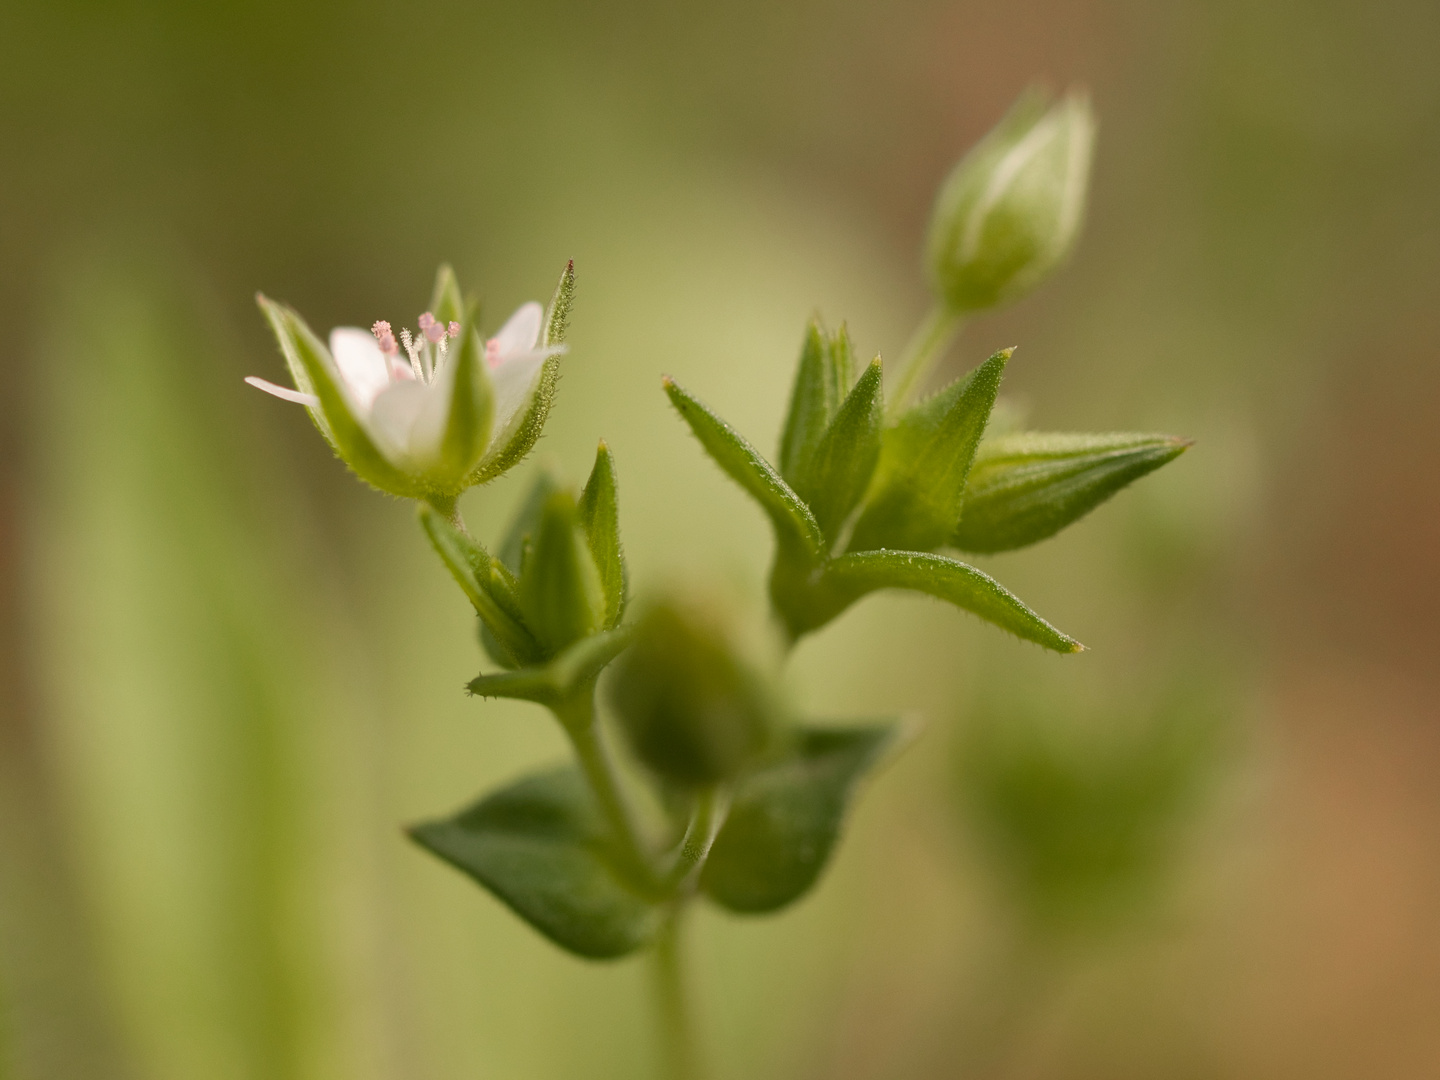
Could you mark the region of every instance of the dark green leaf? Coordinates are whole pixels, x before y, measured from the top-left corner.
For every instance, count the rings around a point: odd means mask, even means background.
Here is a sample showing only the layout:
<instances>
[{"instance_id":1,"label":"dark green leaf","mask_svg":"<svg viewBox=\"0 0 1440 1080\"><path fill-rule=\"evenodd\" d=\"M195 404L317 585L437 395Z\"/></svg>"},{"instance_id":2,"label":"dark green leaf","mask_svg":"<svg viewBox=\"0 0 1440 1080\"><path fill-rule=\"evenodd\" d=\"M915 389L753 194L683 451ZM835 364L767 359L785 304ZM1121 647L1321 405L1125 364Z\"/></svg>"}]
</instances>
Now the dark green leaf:
<instances>
[{"instance_id":1,"label":"dark green leaf","mask_svg":"<svg viewBox=\"0 0 1440 1080\"><path fill-rule=\"evenodd\" d=\"M825 584L834 591L843 606L877 589L896 588L922 592L961 607L1022 638L1062 653L1078 652L1084 647L1040 617L992 578L972 566L941 556L919 552L875 551L848 554L828 562L824 574Z\"/></svg>"},{"instance_id":2,"label":"dark green leaf","mask_svg":"<svg viewBox=\"0 0 1440 1080\"><path fill-rule=\"evenodd\" d=\"M807 472L810 460L835 416L850 387L853 362L848 332L843 326L837 335L831 337L817 319L812 319L807 329L780 446L779 471L786 480L793 484Z\"/></svg>"},{"instance_id":3,"label":"dark green leaf","mask_svg":"<svg viewBox=\"0 0 1440 1080\"><path fill-rule=\"evenodd\" d=\"M409 834L421 845L473 878L555 944L584 957L600 959L622 956L650 942L661 922L661 911L629 888L599 811L581 774L573 766L534 776L488 796L453 817L412 827Z\"/></svg>"},{"instance_id":4,"label":"dark green leaf","mask_svg":"<svg viewBox=\"0 0 1440 1080\"><path fill-rule=\"evenodd\" d=\"M783 541L797 544L815 559L823 554L824 542L819 527L809 509L775 470L738 432L678 386L667 376L662 383L672 403L716 463L757 501L770 518Z\"/></svg>"},{"instance_id":5,"label":"dark green leaf","mask_svg":"<svg viewBox=\"0 0 1440 1080\"><path fill-rule=\"evenodd\" d=\"M599 572L606 599L604 626L617 627L623 615L627 589L627 572L619 532L617 489L613 458L603 439L599 444L594 466L578 503L579 520L586 534L595 565Z\"/></svg>"},{"instance_id":6,"label":"dark green leaf","mask_svg":"<svg viewBox=\"0 0 1440 1080\"><path fill-rule=\"evenodd\" d=\"M967 376L905 412L895 427L886 430L874 484L849 545L852 552L885 548L928 551L947 543L959 519L967 477L997 393L1003 371L1013 349L999 351Z\"/></svg>"},{"instance_id":7,"label":"dark green leaf","mask_svg":"<svg viewBox=\"0 0 1440 1080\"><path fill-rule=\"evenodd\" d=\"M868 367L841 406L830 426L810 457L807 467L797 479L795 490L809 506L826 536L834 539L851 512L863 496L875 470L880 451L883 416L882 365L878 356Z\"/></svg>"},{"instance_id":8,"label":"dark green leaf","mask_svg":"<svg viewBox=\"0 0 1440 1080\"><path fill-rule=\"evenodd\" d=\"M513 667L535 662L542 656L541 649L524 624L515 593L514 580L506 569L474 540L453 526L430 506L422 504L419 510L420 522L436 551L475 608L488 634L487 647L498 662Z\"/></svg>"},{"instance_id":9,"label":"dark green leaf","mask_svg":"<svg viewBox=\"0 0 1440 1080\"><path fill-rule=\"evenodd\" d=\"M568 491L553 491L545 502L519 579L518 598L527 626L548 655L552 656L576 641L599 630L604 623L605 597L600 577L579 521L574 499Z\"/></svg>"},{"instance_id":10,"label":"dark green leaf","mask_svg":"<svg viewBox=\"0 0 1440 1080\"><path fill-rule=\"evenodd\" d=\"M728 818L716 839L700 879L700 888L720 905L743 914L774 911L799 898L814 885L834 848L857 783L879 760L896 735L896 726L888 724L851 728L810 728L799 731L793 749L780 759L751 774L739 785Z\"/></svg>"},{"instance_id":11,"label":"dark green leaf","mask_svg":"<svg viewBox=\"0 0 1440 1080\"><path fill-rule=\"evenodd\" d=\"M982 442L969 477L960 522L950 542L961 550L983 552L1012 550L1046 539L1083 516L1127 485L1179 456L1190 443L1168 435L1142 434L1080 435L1025 433L992 438Z\"/></svg>"}]
</instances>

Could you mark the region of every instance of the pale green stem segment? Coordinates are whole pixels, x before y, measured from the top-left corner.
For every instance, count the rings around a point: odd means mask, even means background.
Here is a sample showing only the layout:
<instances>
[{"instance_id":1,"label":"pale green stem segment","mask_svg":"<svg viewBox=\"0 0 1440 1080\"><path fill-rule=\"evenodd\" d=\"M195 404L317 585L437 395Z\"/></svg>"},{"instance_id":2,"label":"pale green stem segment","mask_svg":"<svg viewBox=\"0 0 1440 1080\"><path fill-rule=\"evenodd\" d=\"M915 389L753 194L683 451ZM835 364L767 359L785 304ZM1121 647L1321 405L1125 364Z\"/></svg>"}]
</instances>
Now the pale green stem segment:
<instances>
[{"instance_id":1,"label":"pale green stem segment","mask_svg":"<svg viewBox=\"0 0 1440 1080\"><path fill-rule=\"evenodd\" d=\"M606 820L632 869L646 885L653 885L654 872L622 789L617 771L603 740L596 720L594 704L595 683L591 680L568 699L551 708L570 738L582 770Z\"/></svg>"},{"instance_id":2,"label":"pale green stem segment","mask_svg":"<svg viewBox=\"0 0 1440 1080\"><path fill-rule=\"evenodd\" d=\"M443 496L435 495L427 497L425 501L463 535L470 536L458 506L458 496Z\"/></svg>"},{"instance_id":3,"label":"pale green stem segment","mask_svg":"<svg viewBox=\"0 0 1440 1080\"><path fill-rule=\"evenodd\" d=\"M683 906L677 906L664 925L652 949L652 963L655 976L655 990L660 1015L663 1058L662 1067L665 1080L705 1080L706 1073L702 1065L694 1027L682 949Z\"/></svg>"},{"instance_id":4,"label":"pale green stem segment","mask_svg":"<svg viewBox=\"0 0 1440 1080\"><path fill-rule=\"evenodd\" d=\"M701 789L697 794L693 813L675 860L666 877L666 891L688 891L708 855L728 813L729 805L728 791L712 786Z\"/></svg>"},{"instance_id":5,"label":"pale green stem segment","mask_svg":"<svg viewBox=\"0 0 1440 1080\"><path fill-rule=\"evenodd\" d=\"M964 322L964 317L942 303L936 303L912 335L898 365L891 369L898 371L898 378L887 396L887 417L894 420L922 385L953 340Z\"/></svg>"}]
</instances>

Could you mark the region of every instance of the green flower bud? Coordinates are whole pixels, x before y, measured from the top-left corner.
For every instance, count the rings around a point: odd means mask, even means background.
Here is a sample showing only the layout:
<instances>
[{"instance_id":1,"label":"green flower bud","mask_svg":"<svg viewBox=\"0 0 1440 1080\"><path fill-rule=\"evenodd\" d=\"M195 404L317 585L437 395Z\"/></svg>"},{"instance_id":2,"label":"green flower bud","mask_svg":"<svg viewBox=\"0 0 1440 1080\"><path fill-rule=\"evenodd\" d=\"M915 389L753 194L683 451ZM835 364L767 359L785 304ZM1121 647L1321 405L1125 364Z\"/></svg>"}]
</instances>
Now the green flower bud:
<instances>
[{"instance_id":1,"label":"green flower bud","mask_svg":"<svg viewBox=\"0 0 1440 1080\"><path fill-rule=\"evenodd\" d=\"M932 218L928 246L929 270L936 293L955 314L988 308L1020 297L1044 279L1070 252L1082 223L1094 137L1094 118L1086 96L1075 91L1046 111L1043 98L1033 91L1022 97L1005 118L960 161L941 189Z\"/></svg>"},{"instance_id":2,"label":"green flower bud","mask_svg":"<svg viewBox=\"0 0 1440 1080\"><path fill-rule=\"evenodd\" d=\"M773 725L772 709L759 679L735 653L723 631L704 613L669 600L654 606L638 623L633 646L619 659L609 697L635 754L658 774L685 786L707 786L733 777L754 760L767 745Z\"/></svg>"}]
</instances>

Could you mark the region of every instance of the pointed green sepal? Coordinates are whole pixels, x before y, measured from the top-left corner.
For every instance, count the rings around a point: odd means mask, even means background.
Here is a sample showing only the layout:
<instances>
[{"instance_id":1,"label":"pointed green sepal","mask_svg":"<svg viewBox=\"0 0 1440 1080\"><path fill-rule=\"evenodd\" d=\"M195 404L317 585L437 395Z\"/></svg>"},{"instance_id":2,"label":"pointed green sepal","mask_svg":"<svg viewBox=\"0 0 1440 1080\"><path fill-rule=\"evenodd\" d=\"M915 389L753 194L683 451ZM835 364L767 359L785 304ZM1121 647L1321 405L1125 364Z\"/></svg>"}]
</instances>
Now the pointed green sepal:
<instances>
[{"instance_id":1,"label":"pointed green sepal","mask_svg":"<svg viewBox=\"0 0 1440 1080\"><path fill-rule=\"evenodd\" d=\"M546 664L475 677L466 687L472 696L524 700L554 708L572 699L586 683L598 677L600 673L630 642L632 631L630 627L622 627L583 638Z\"/></svg>"},{"instance_id":2,"label":"pointed green sepal","mask_svg":"<svg viewBox=\"0 0 1440 1080\"><path fill-rule=\"evenodd\" d=\"M823 557L824 540L818 524L810 510L774 468L734 429L667 376L662 380L664 388L676 410L689 426L707 452L723 470L755 499L770 518L783 542L797 545L813 559Z\"/></svg>"},{"instance_id":3,"label":"pointed green sepal","mask_svg":"<svg viewBox=\"0 0 1440 1080\"><path fill-rule=\"evenodd\" d=\"M817 319L812 319L807 328L780 443L778 462L780 475L793 485L808 472L809 463L849 391L852 378L852 351L847 331L843 325L836 335L830 335Z\"/></svg>"},{"instance_id":4,"label":"pointed green sepal","mask_svg":"<svg viewBox=\"0 0 1440 1080\"><path fill-rule=\"evenodd\" d=\"M431 507L421 504L418 519L437 553L474 607L486 632L486 647L498 662L513 668L538 662L543 654L542 649L524 624L515 590L514 579L507 568L470 537L459 530Z\"/></svg>"},{"instance_id":5,"label":"pointed green sepal","mask_svg":"<svg viewBox=\"0 0 1440 1080\"><path fill-rule=\"evenodd\" d=\"M808 505L827 538L833 542L852 511L865 494L879 459L884 409L881 360L878 356L867 368L844 401L810 457L806 467L795 483L795 490Z\"/></svg>"},{"instance_id":6,"label":"pointed green sepal","mask_svg":"<svg viewBox=\"0 0 1440 1080\"><path fill-rule=\"evenodd\" d=\"M772 912L797 900L812 888L832 855L859 782L883 759L896 742L897 724L840 728L808 728L800 730L787 753L746 776L737 787L730 812L713 845L699 882L701 890L719 905L740 913Z\"/></svg>"},{"instance_id":7,"label":"pointed green sepal","mask_svg":"<svg viewBox=\"0 0 1440 1080\"><path fill-rule=\"evenodd\" d=\"M1160 434L1110 434L1096 435L1023 433L988 439L980 445L968 482L959 525L950 543L964 551L991 553L1020 548L1048 538L1085 515L1130 483L1178 457L1191 444L1186 440Z\"/></svg>"},{"instance_id":8,"label":"pointed green sepal","mask_svg":"<svg viewBox=\"0 0 1440 1080\"><path fill-rule=\"evenodd\" d=\"M471 325L475 325L479 307L475 307L468 311L454 271L448 264L442 264L438 269L429 309L439 323L446 324L452 321L466 320Z\"/></svg>"},{"instance_id":9,"label":"pointed green sepal","mask_svg":"<svg viewBox=\"0 0 1440 1080\"><path fill-rule=\"evenodd\" d=\"M486 482L512 469L531 452L543 431L555 398L560 374L561 353L545 357L532 384L528 387L523 404L513 414L502 430L496 432L491 447L467 480L471 486ZM574 268L572 259L563 272L543 321L540 347L563 346L567 334L574 295Z\"/></svg>"},{"instance_id":10,"label":"pointed green sepal","mask_svg":"<svg viewBox=\"0 0 1440 1080\"><path fill-rule=\"evenodd\" d=\"M519 580L518 597L527 625L547 656L554 656L574 642L599 631L604 625L606 600L601 578L580 523L575 501L569 491L556 490L544 501Z\"/></svg>"},{"instance_id":11,"label":"pointed green sepal","mask_svg":"<svg viewBox=\"0 0 1440 1080\"><path fill-rule=\"evenodd\" d=\"M925 593L959 607L1019 637L1060 653L1080 652L1084 646L1048 623L992 578L977 569L953 559L927 553L895 551L863 551L842 556L827 563L822 581L838 608L816 610L823 623L859 598L879 589L894 588Z\"/></svg>"},{"instance_id":12,"label":"pointed green sepal","mask_svg":"<svg viewBox=\"0 0 1440 1080\"><path fill-rule=\"evenodd\" d=\"M306 406L308 413L339 458L361 479L378 489L398 496L415 498L425 494L425 489L418 479L401 470L388 460L357 418L329 350L314 334L300 315L286 306L257 293L257 302L274 332L297 390L319 398L319 406Z\"/></svg>"},{"instance_id":13,"label":"pointed green sepal","mask_svg":"<svg viewBox=\"0 0 1440 1080\"><path fill-rule=\"evenodd\" d=\"M1014 349L999 351L965 377L906 411L894 427L885 431L875 479L848 547L854 552L884 548L919 551L933 550L948 542L959 519L967 478L998 391L1003 370Z\"/></svg>"},{"instance_id":14,"label":"pointed green sepal","mask_svg":"<svg viewBox=\"0 0 1440 1080\"><path fill-rule=\"evenodd\" d=\"M616 850L603 817L581 773L572 766L526 778L484 798L450 818L412 826L407 832L417 843L478 882L546 938L581 957L603 959L620 957L650 943L660 926L665 912L635 892L627 882L624 857Z\"/></svg>"},{"instance_id":15,"label":"pointed green sepal","mask_svg":"<svg viewBox=\"0 0 1440 1080\"><path fill-rule=\"evenodd\" d=\"M454 355L448 359L438 377L440 382L431 392L449 391L449 408L436 462L429 471L431 483L444 494L453 494L465 490L467 477L485 453L489 442L494 410L494 394L484 358L484 345L475 329L473 316L465 319Z\"/></svg>"},{"instance_id":16,"label":"pointed green sepal","mask_svg":"<svg viewBox=\"0 0 1440 1080\"><path fill-rule=\"evenodd\" d=\"M599 444L592 472L582 492L578 506L579 520L586 534L592 556L599 572L605 596L605 627L616 627L623 616L627 595L628 578L619 531L617 488L613 457L603 439Z\"/></svg>"}]
</instances>

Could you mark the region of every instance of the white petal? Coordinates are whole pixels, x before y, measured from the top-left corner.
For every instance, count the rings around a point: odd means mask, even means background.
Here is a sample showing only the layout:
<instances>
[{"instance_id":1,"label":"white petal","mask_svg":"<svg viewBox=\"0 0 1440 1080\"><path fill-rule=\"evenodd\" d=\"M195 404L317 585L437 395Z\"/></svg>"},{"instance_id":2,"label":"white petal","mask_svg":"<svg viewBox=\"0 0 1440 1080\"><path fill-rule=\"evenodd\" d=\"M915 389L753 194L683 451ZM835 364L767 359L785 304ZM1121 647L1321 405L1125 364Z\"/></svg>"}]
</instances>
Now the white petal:
<instances>
[{"instance_id":1,"label":"white petal","mask_svg":"<svg viewBox=\"0 0 1440 1080\"><path fill-rule=\"evenodd\" d=\"M518 308L493 337L501 364L509 355L532 351L539 340L544 317L544 310L538 302L531 301Z\"/></svg>"},{"instance_id":2,"label":"white petal","mask_svg":"<svg viewBox=\"0 0 1440 1080\"><path fill-rule=\"evenodd\" d=\"M511 357L490 372L495 396L491 446L502 445L513 433L510 428L519 422L537 384L546 358L554 353L553 349L528 351Z\"/></svg>"},{"instance_id":3,"label":"white petal","mask_svg":"<svg viewBox=\"0 0 1440 1080\"><path fill-rule=\"evenodd\" d=\"M249 376L244 379L245 383L281 399L315 408L319 407L320 402L317 396L278 385L258 377Z\"/></svg>"},{"instance_id":4,"label":"white petal","mask_svg":"<svg viewBox=\"0 0 1440 1080\"><path fill-rule=\"evenodd\" d=\"M389 386L376 396L368 418L367 426L371 435L380 445L381 451L400 468L413 468L424 463L416 460L414 434L418 422L433 396L428 386L417 381L397 382Z\"/></svg>"},{"instance_id":5,"label":"white petal","mask_svg":"<svg viewBox=\"0 0 1440 1080\"><path fill-rule=\"evenodd\" d=\"M368 411L381 391L390 384L389 363L372 333L355 327L338 327L332 330L330 337L330 349L340 373L355 403L361 411Z\"/></svg>"}]
</instances>

